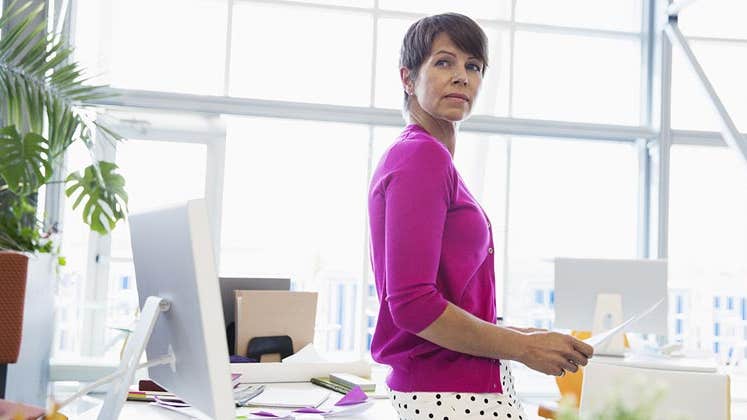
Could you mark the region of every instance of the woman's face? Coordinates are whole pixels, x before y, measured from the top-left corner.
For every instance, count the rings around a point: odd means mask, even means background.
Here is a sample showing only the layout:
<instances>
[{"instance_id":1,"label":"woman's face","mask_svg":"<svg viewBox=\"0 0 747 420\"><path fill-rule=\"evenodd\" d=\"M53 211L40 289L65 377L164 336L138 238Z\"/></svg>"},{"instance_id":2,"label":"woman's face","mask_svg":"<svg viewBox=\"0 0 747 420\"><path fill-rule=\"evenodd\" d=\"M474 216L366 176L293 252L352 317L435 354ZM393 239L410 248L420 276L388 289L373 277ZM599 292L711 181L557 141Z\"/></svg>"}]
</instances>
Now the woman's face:
<instances>
[{"instance_id":1,"label":"woman's face","mask_svg":"<svg viewBox=\"0 0 747 420\"><path fill-rule=\"evenodd\" d=\"M420 67L419 72L414 82L409 77L409 70L405 68L401 69L402 80L409 95L412 107L412 101L416 101L420 107L434 118L454 122L460 121L469 116L481 85L482 79L482 70L484 65L482 61L458 48L446 33L440 33L435 37L430 54Z\"/></svg>"}]
</instances>

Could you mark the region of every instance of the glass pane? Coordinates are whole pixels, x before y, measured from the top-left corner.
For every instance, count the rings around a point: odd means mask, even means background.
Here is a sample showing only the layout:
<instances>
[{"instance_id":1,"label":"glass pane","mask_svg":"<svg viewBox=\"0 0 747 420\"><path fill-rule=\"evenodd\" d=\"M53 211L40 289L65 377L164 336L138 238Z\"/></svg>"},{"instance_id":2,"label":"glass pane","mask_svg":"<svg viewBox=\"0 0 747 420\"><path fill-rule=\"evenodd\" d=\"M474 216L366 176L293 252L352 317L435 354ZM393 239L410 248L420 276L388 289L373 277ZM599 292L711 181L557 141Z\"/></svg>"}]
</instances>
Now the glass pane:
<instances>
[{"instance_id":1,"label":"glass pane","mask_svg":"<svg viewBox=\"0 0 747 420\"><path fill-rule=\"evenodd\" d=\"M205 0L163 0L159 1L139 0L81 0L76 3L76 31L75 35L76 57L86 67L91 75L99 76L91 83L108 83L115 87L218 95L223 94L224 80L227 7L225 1Z\"/></svg>"},{"instance_id":2,"label":"glass pane","mask_svg":"<svg viewBox=\"0 0 747 420\"><path fill-rule=\"evenodd\" d=\"M566 0L562 1L550 0L517 0L515 13L517 21L522 22L588 28L634 32L640 32L642 7L641 0Z\"/></svg>"},{"instance_id":3,"label":"glass pane","mask_svg":"<svg viewBox=\"0 0 747 420\"><path fill-rule=\"evenodd\" d=\"M235 96L304 102L366 106L370 105L373 17L368 14L266 4L236 3L233 16L232 57L230 83L230 95Z\"/></svg>"},{"instance_id":4,"label":"glass pane","mask_svg":"<svg viewBox=\"0 0 747 420\"><path fill-rule=\"evenodd\" d=\"M90 308L89 304L85 303L84 294L85 283L89 260L89 248L90 228L82 220L82 206L75 210L71 209L73 202L68 200L63 208L61 254L66 258L66 265L60 268L60 281L56 290L55 307L56 321L52 357L58 360L75 358L80 353L81 347L79 330L85 310ZM75 142L67 149L66 160L68 172L79 171L91 164L91 157L86 147L80 142Z\"/></svg>"},{"instance_id":5,"label":"glass pane","mask_svg":"<svg viewBox=\"0 0 747 420\"><path fill-rule=\"evenodd\" d=\"M705 1L695 1L688 5L680 12L678 23L681 30L687 36L694 36L736 38L743 39L747 38L747 28L744 24L744 18L747 14L747 3L742 1L726 0L709 0Z\"/></svg>"},{"instance_id":6,"label":"glass pane","mask_svg":"<svg viewBox=\"0 0 747 420\"><path fill-rule=\"evenodd\" d=\"M158 207L204 197L206 168L207 145L170 142L128 140L117 145L117 163L120 168L120 172L126 179L130 214ZM122 223L111 233L111 250L109 264L107 310L107 326L105 343L116 343L119 336L123 337L118 328L129 328L134 320L139 306L128 224ZM120 348L118 344L104 349L105 357L118 360Z\"/></svg>"},{"instance_id":7,"label":"glass pane","mask_svg":"<svg viewBox=\"0 0 747 420\"><path fill-rule=\"evenodd\" d=\"M463 0L458 2L451 0L410 0L406 1L396 0L379 0L379 8L385 9L410 12L420 14L425 14L429 15L438 13L453 12L464 14L474 19L501 19L506 20L510 19L511 0L496 0L492 1L478 0Z\"/></svg>"},{"instance_id":8,"label":"glass pane","mask_svg":"<svg viewBox=\"0 0 747 420\"><path fill-rule=\"evenodd\" d=\"M405 34L410 26L417 18L406 19L392 18L381 18L378 24L376 79L375 103L377 107L401 109L403 105L403 90L399 75L399 59L402 42ZM473 114L484 114L506 116L508 111L508 92L510 61L510 42L508 30L482 26L488 37L489 49L489 66Z\"/></svg>"},{"instance_id":9,"label":"glass pane","mask_svg":"<svg viewBox=\"0 0 747 420\"><path fill-rule=\"evenodd\" d=\"M205 189L206 161L207 146L203 144L134 140L127 140L117 145L117 164L126 180L129 199L128 204L130 213L135 213L161 206L178 203L192 199L203 198ZM126 224L122 224L112 233L112 258L131 258L129 230Z\"/></svg>"},{"instance_id":10,"label":"glass pane","mask_svg":"<svg viewBox=\"0 0 747 420\"><path fill-rule=\"evenodd\" d=\"M723 362L732 357L732 363L745 358L744 350L740 352L730 350L731 346L746 339L744 326L747 315L741 303L747 296L744 287L744 280L747 276L747 263L744 257L747 253L747 188L747 169L742 159L730 148L674 145L671 154L671 170L669 232L669 287L677 289L679 298L687 310L674 308L681 325L679 331L673 331L688 349L699 348L706 351L715 351ZM714 331L715 324L719 325L720 334Z\"/></svg>"},{"instance_id":11,"label":"glass pane","mask_svg":"<svg viewBox=\"0 0 747 420\"><path fill-rule=\"evenodd\" d=\"M632 125L638 125L640 120L640 41L636 39L620 39L598 38L570 35L517 31L516 36L514 87L514 115L518 117Z\"/></svg>"},{"instance_id":12,"label":"glass pane","mask_svg":"<svg viewBox=\"0 0 747 420\"><path fill-rule=\"evenodd\" d=\"M690 45L697 59L733 121L742 130L747 129L747 96L745 92L744 76L747 72L747 44L731 44L715 42L690 41ZM683 55L675 49L673 53L672 100L672 124L675 128L718 131L720 124L716 114L711 108L709 100L701 90L700 81L692 73Z\"/></svg>"},{"instance_id":13,"label":"glass pane","mask_svg":"<svg viewBox=\"0 0 747 420\"><path fill-rule=\"evenodd\" d=\"M493 234L494 248L494 263L496 282L496 294L497 312L499 316L503 314L504 264L504 254L506 228L505 224L508 157L507 142L505 137L463 132L458 136L454 158L454 163L465 184L489 217Z\"/></svg>"},{"instance_id":14,"label":"glass pane","mask_svg":"<svg viewBox=\"0 0 747 420\"><path fill-rule=\"evenodd\" d=\"M364 272L365 234L367 220L368 156L369 130L368 126L258 118L231 118L226 121L228 127L221 243L221 276L289 276L296 290L319 291L316 343L324 350L352 350L357 299L350 298L356 294Z\"/></svg>"},{"instance_id":15,"label":"glass pane","mask_svg":"<svg viewBox=\"0 0 747 420\"><path fill-rule=\"evenodd\" d=\"M509 303L506 314L515 324L551 327L553 316L553 259L557 257L633 258L636 254L637 200L638 166L636 150L632 144L588 141L562 141L547 139L515 138L511 146L511 167L509 209L508 292L505 297Z\"/></svg>"}]
</instances>

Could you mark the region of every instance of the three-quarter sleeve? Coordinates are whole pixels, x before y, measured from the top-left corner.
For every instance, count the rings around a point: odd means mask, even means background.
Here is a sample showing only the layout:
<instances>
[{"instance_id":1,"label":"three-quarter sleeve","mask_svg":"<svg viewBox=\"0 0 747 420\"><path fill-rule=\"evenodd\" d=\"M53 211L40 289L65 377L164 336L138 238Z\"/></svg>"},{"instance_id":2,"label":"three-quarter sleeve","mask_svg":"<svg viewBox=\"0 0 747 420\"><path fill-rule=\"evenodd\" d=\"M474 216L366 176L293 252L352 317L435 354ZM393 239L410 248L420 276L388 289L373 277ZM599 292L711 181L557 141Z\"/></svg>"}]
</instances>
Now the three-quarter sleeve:
<instances>
[{"instance_id":1,"label":"three-quarter sleeve","mask_svg":"<svg viewBox=\"0 0 747 420\"><path fill-rule=\"evenodd\" d=\"M431 142L421 142L406 147L411 149L390 176L385 189L385 256L387 299L393 322L399 327L411 333L418 333L435 321L444 311L448 302L438 290L436 285L446 216L451 200L456 176L450 154L442 145Z\"/></svg>"}]
</instances>

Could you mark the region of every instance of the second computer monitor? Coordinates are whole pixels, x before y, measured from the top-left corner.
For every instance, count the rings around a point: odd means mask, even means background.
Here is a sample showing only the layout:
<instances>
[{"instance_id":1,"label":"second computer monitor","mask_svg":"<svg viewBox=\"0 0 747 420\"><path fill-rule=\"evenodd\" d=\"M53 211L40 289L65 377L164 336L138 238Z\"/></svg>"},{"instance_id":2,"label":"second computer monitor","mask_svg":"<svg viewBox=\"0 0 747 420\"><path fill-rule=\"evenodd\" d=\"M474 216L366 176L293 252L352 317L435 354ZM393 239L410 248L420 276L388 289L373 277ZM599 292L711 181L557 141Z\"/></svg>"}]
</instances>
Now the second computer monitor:
<instances>
[{"instance_id":1,"label":"second computer monitor","mask_svg":"<svg viewBox=\"0 0 747 420\"><path fill-rule=\"evenodd\" d=\"M228 277L222 277L219 279L225 325L228 326L235 321L235 290L290 290L291 280L288 278L250 278Z\"/></svg>"},{"instance_id":2,"label":"second computer monitor","mask_svg":"<svg viewBox=\"0 0 747 420\"><path fill-rule=\"evenodd\" d=\"M598 294L617 294L621 296L623 315L623 319L627 319L646 310L667 296L667 262L663 260L623 259L591 259L557 258L555 262L555 327L578 330L592 330L597 298ZM650 314L634 324L626 331L667 336L667 298L664 302Z\"/></svg>"}]
</instances>

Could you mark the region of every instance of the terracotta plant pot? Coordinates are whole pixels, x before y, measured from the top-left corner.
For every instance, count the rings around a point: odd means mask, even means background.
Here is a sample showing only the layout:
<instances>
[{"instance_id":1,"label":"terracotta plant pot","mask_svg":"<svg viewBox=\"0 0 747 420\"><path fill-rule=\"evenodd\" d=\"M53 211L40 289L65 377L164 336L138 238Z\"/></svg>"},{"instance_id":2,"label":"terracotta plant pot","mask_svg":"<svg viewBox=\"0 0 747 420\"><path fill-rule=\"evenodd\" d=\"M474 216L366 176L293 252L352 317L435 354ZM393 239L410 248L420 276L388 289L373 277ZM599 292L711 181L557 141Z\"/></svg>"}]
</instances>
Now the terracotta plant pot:
<instances>
[{"instance_id":1,"label":"terracotta plant pot","mask_svg":"<svg viewBox=\"0 0 747 420\"><path fill-rule=\"evenodd\" d=\"M23 320L25 292L26 288L28 265L28 256L17 252L0 251L0 364L15 363L18 359L21 341Z\"/></svg>"}]
</instances>

